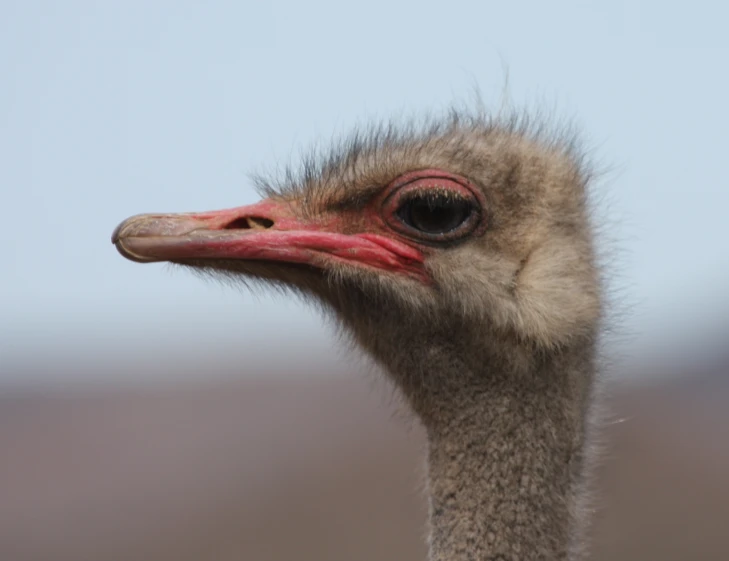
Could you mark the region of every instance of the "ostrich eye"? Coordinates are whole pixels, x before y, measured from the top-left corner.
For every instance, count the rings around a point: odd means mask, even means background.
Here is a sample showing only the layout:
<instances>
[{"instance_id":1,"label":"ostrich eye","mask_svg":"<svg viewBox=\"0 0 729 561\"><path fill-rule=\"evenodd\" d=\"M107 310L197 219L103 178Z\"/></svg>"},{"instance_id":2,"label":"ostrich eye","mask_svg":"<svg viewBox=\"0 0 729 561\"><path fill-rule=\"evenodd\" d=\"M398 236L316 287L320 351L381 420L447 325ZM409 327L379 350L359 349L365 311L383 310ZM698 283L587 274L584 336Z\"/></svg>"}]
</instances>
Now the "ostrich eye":
<instances>
[{"instance_id":1,"label":"ostrich eye","mask_svg":"<svg viewBox=\"0 0 729 561\"><path fill-rule=\"evenodd\" d=\"M385 222L391 229L404 236L431 245L454 242L484 231L486 224L483 195L468 179L440 170L434 169L408 173L399 177L389 185L382 206L382 214Z\"/></svg>"},{"instance_id":2,"label":"ostrich eye","mask_svg":"<svg viewBox=\"0 0 729 561\"><path fill-rule=\"evenodd\" d=\"M426 235L442 235L450 233L457 229L467 221L475 210L471 201L448 193L426 193L420 194L416 193L401 204L397 211L397 215L404 224Z\"/></svg>"}]
</instances>

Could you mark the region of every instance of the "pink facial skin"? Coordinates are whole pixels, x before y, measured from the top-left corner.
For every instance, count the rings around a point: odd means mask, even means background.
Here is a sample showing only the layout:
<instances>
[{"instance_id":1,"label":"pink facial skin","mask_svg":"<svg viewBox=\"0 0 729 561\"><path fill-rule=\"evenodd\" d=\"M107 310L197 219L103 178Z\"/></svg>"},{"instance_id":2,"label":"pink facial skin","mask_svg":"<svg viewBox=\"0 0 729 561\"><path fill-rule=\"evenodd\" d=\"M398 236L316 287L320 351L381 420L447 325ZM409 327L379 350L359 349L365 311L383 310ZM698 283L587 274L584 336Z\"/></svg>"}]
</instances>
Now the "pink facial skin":
<instances>
[{"instance_id":1,"label":"pink facial skin","mask_svg":"<svg viewBox=\"0 0 729 561\"><path fill-rule=\"evenodd\" d=\"M407 189L416 182L424 188L464 190L471 197L477 196L466 180L439 170L425 170L404 175L394 181L363 210L326 213L315 219L306 222L294 214L295 203L271 199L247 206L217 211L183 214L149 214L133 216L120 224L112 234L112 241L124 257L139 262L234 259L295 263L325 268L328 262L337 262L405 275L426 284L431 283L424 264L427 253L432 249L407 236L407 232L398 227L393 214L397 209L398 190Z\"/></svg>"}]
</instances>

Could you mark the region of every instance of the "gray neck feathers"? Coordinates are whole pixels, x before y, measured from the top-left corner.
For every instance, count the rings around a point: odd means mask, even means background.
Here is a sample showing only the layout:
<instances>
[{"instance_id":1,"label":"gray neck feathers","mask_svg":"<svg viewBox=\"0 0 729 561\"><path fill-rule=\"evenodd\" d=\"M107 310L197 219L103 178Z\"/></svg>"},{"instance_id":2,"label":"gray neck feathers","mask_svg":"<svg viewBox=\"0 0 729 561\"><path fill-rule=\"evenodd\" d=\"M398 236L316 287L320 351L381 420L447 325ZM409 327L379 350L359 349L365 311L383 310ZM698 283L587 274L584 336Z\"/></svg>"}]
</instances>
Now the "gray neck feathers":
<instances>
[{"instance_id":1,"label":"gray neck feathers","mask_svg":"<svg viewBox=\"0 0 729 561\"><path fill-rule=\"evenodd\" d=\"M428 442L428 480L430 519L430 561L577 561L580 557L585 446L595 375L596 328L585 330L560 347L548 349L509 333L466 322L419 323L411 313L405 328L400 325L407 316L385 316L370 325L366 314L341 315L359 328L352 330L357 342L383 365L427 430Z\"/></svg>"},{"instance_id":2,"label":"gray neck feathers","mask_svg":"<svg viewBox=\"0 0 729 561\"><path fill-rule=\"evenodd\" d=\"M409 344L416 351L408 356L401 352L408 342L400 340L400 353L373 349L376 355L403 358L385 364L425 426L428 436L430 532L430 561L550 561L579 559L575 542L581 541L579 513L583 474L585 435L594 377L594 341L579 341L573 348L547 352L529 348L514 341L505 341L475 354L472 345L439 344L430 338L430 346Z\"/></svg>"},{"instance_id":3,"label":"gray neck feathers","mask_svg":"<svg viewBox=\"0 0 729 561\"><path fill-rule=\"evenodd\" d=\"M463 363L456 361L458 372L446 373L451 378L456 375L463 384L458 392L445 391L431 396L425 409L416 405L427 431L429 444L430 556L432 561L484 561L488 560L551 561L573 559L574 540L579 538L578 514L583 465L585 428L592 382L592 363L579 353L564 353L533 363L531 371L496 373L487 367L481 372L463 372Z\"/></svg>"}]
</instances>

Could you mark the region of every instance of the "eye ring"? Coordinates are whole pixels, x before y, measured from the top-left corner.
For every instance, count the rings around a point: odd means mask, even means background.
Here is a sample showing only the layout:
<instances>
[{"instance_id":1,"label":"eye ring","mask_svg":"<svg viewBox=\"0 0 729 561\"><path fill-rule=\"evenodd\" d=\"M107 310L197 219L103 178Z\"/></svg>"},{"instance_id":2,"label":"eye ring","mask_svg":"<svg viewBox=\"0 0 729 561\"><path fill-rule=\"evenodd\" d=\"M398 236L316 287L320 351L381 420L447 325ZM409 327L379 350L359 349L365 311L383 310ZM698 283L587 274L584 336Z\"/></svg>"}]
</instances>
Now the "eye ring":
<instances>
[{"instance_id":1,"label":"eye ring","mask_svg":"<svg viewBox=\"0 0 729 561\"><path fill-rule=\"evenodd\" d=\"M424 242L434 244L441 244L460 240L485 227L484 213L481 193L464 178L439 170L425 170L404 175L392 182L382 205L383 218L388 226L402 235Z\"/></svg>"}]
</instances>

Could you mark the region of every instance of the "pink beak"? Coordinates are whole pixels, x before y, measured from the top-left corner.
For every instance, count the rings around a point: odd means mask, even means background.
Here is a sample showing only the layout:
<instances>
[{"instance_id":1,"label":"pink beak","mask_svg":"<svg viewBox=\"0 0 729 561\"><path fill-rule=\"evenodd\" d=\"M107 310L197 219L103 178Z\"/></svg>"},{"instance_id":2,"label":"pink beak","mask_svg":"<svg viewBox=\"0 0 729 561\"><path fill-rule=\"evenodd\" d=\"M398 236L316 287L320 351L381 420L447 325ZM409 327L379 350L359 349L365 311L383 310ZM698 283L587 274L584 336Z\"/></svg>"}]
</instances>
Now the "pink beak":
<instances>
[{"instance_id":1,"label":"pink beak","mask_svg":"<svg viewBox=\"0 0 729 561\"><path fill-rule=\"evenodd\" d=\"M332 262L343 262L393 272L403 273L420 280L428 280L423 266L424 256L419 250L398 240L372 232L345 234L336 231L339 221L331 220L327 223L314 221L306 222L296 217L287 203L268 199L253 205L218 211L183 214L147 214L134 216L122 222L113 232L112 241L123 256L137 262L208 260L251 260L306 264L321 268Z\"/></svg>"}]
</instances>

